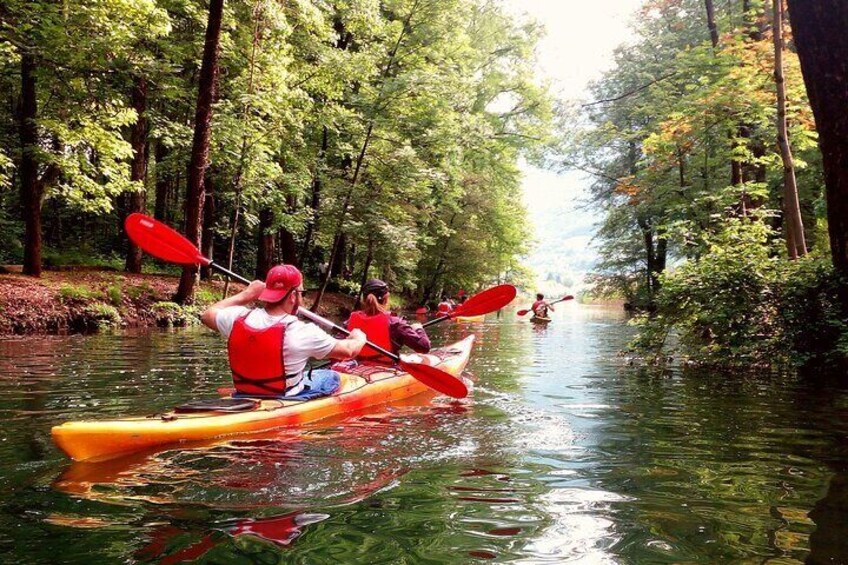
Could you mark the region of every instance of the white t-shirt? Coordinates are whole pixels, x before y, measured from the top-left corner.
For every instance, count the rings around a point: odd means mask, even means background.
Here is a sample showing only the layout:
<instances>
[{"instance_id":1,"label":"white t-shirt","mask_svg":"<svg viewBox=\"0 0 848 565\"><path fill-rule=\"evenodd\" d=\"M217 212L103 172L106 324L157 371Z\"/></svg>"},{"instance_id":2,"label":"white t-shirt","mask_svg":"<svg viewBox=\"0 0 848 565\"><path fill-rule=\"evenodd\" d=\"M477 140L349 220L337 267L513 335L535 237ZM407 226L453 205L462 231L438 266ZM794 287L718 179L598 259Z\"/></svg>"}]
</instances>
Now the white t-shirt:
<instances>
[{"instance_id":1,"label":"white t-shirt","mask_svg":"<svg viewBox=\"0 0 848 565\"><path fill-rule=\"evenodd\" d=\"M216 324L219 332L228 340L236 319L249 312L245 320L248 326L255 329L265 329L281 321L286 322L286 330L283 351L287 374L292 375L301 373L310 358L323 359L332 351L338 341L314 324L304 322L289 314L283 314L279 316L271 316L265 309L259 308L251 310L243 306L231 306L218 311L216 317ZM291 390L289 395L296 394L300 391Z\"/></svg>"}]
</instances>

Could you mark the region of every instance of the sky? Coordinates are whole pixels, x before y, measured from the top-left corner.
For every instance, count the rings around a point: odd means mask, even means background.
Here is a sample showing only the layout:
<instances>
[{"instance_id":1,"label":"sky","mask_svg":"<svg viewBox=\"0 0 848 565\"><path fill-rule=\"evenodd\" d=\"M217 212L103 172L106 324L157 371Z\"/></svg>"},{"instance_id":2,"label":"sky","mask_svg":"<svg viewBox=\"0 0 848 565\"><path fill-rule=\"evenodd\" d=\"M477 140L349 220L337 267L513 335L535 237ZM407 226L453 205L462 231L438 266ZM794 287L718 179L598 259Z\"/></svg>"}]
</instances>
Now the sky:
<instances>
[{"instance_id":1,"label":"sky","mask_svg":"<svg viewBox=\"0 0 848 565\"><path fill-rule=\"evenodd\" d=\"M643 0L504 0L505 7L517 14L525 14L545 25L546 34L537 47L538 75L549 80L555 95L563 99L586 99L586 86L612 66L612 51L631 37L629 21ZM590 245L599 217L582 208L590 181L584 174L575 172L557 173L522 164L524 201L534 228L537 242L525 263L534 269L541 283L549 272L558 273L566 289L578 291L583 274L591 269L596 254ZM549 284L547 292L559 290Z\"/></svg>"}]
</instances>

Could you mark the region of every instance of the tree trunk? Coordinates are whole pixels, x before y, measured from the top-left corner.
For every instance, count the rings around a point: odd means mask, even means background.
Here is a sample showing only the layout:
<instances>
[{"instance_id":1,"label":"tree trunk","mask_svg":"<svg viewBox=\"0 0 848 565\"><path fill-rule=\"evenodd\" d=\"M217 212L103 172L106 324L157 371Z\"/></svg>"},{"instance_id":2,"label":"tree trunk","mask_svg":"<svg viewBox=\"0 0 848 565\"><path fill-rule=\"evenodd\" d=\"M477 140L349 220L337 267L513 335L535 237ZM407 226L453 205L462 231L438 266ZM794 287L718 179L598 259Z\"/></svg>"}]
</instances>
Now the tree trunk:
<instances>
[{"instance_id":1,"label":"tree trunk","mask_svg":"<svg viewBox=\"0 0 848 565\"><path fill-rule=\"evenodd\" d=\"M136 123L132 127L130 138L133 154L131 165L131 180L142 183L141 189L137 191L127 194L125 211L127 215L144 210L146 196L144 186L146 180L148 163L147 146L147 140L148 128L146 112L147 92L147 82L145 77L137 76L131 92L131 103L138 116ZM128 241L125 270L131 273L141 273L142 263L142 250L130 240Z\"/></svg>"},{"instance_id":2,"label":"tree trunk","mask_svg":"<svg viewBox=\"0 0 848 565\"><path fill-rule=\"evenodd\" d=\"M775 55L775 66L774 73L776 88L778 115L777 116L777 139L780 150L783 166L784 193L783 198L786 238L788 254L790 258L794 259L807 253L806 245L798 195L793 157L788 137L786 113L786 89L783 68L783 0L773 0L773 36Z\"/></svg>"},{"instance_id":3,"label":"tree trunk","mask_svg":"<svg viewBox=\"0 0 848 565\"><path fill-rule=\"evenodd\" d=\"M210 0L209 15L202 62L199 77L199 90L195 118L195 125L191 157L188 173L185 208L185 236L196 246L200 246L201 215L204 198L204 178L208 160L212 106L215 97L218 68L218 49L222 20L223 0ZM185 266L175 298L176 302L183 304L192 302L198 266Z\"/></svg>"},{"instance_id":4,"label":"tree trunk","mask_svg":"<svg viewBox=\"0 0 848 565\"><path fill-rule=\"evenodd\" d=\"M35 64L33 56L25 52L21 57L21 103L19 113L19 134L21 147L20 178L21 183L20 192L23 216L25 226L24 243L23 274L40 278L41 270L42 240L41 209L44 188L38 177L36 155L38 147L38 137L36 121L37 111L36 85L34 76Z\"/></svg>"},{"instance_id":5,"label":"tree trunk","mask_svg":"<svg viewBox=\"0 0 848 565\"><path fill-rule=\"evenodd\" d=\"M815 118L822 155L826 194L828 226L833 264L844 281L848 281L848 111L848 33L848 4L843 0L788 0L795 43L799 57L806 87ZM843 309L848 314L848 290L843 286Z\"/></svg>"},{"instance_id":6,"label":"tree trunk","mask_svg":"<svg viewBox=\"0 0 848 565\"><path fill-rule=\"evenodd\" d=\"M169 191L171 184L171 179L167 176L163 170L164 166L163 164L169 153L169 149L159 140L155 146L154 158L155 160L155 193L154 218L163 222L167 222L168 201Z\"/></svg>"},{"instance_id":7,"label":"tree trunk","mask_svg":"<svg viewBox=\"0 0 848 565\"><path fill-rule=\"evenodd\" d=\"M346 215L350 206L350 202L357 184L363 161L372 136L374 123L372 121L367 129L366 136L359 154L353 176L343 204L339 221L330 255L329 262L330 267L324 275L314 302L310 308L313 312L316 311L325 292L329 281L331 277L332 269L339 251L339 247L343 236L342 231Z\"/></svg>"},{"instance_id":8,"label":"tree trunk","mask_svg":"<svg viewBox=\"0 0 848 565\"><path fill-rule=\"evenodd\" d=\"M356 187L363 162L372 136L374 125L374 119L370 118L365 138L358 157L353 177L343 205L329 261L330 267L334 264L338 251L345 220L351 198ZM395 61L399 48L410 28L412 18L419 6L421 0L415 0L406 19L399 35L389 54L388 61L381 74L381 82L377 100L381 100L386 84L386 80ZM324 276L316 298L309 310L316 312L327 286L332 269L328 269Z\"/></svg>"},{"instance_id":9,"label":"tree trunk","mask_svg":"<svg viewBox=\"0 0 848 565\"><path fill-rule=\"evenodd\" d=\"M282 262L286 264L298 265L297 245L293 235L287 228L281 228L279 231L279 238L282 257Z\"/></svg>"},{"instance_id":10,"label":"tree trunk","mask_svg":"<svg viewBox=\"0 0 848 565\"><path fill-rule=\"evenodd\" d=\"M273 265L275 250L275 238L274 234L271 230L274 220L274 212L269 208L263 208L260 212L259 217L257 259L256 264L255 279L264 280L268 272Z\"/></svg>"},{"instance_id":11,"label":"tree trunk","mask_svg":"<svg viewBox=\"0 0 848 565\"><path fill-rule=\"evenodd\" d=\"M707 15L707 22L712 45L715 49L718 45L719 39L715 18L715 14L713 0L705 0L705 3Z\"/></svg>"},{"instance_id":12,"label":"tree trunk","mask_svg":"<svg viewBox=\"0 0 848 565\"><path fill-rule=\"evenodd\" d=\"M368 276L371 264L373 260L373 252L374 240L370 237L368 241L367 251L360 282L360 289L357 295L357 299L353 310L357 310L361 307L362 294L361 290L368 280Z\"/></svg>"},{"instance_id":13,"label":"tree trunk","mask_svg":"<svg viewBox=\"0 0 848 565\"><path fill-rule=\"evenodd\" d=\"M347 238L345 233L341 233L338 247L338 251L336 254L335 259L330 266L330 271L331 277L338 277L344 274L344 267L346 263L347 251Z\"/></svg>"},{"instance_id":14,"label":"tree trunk","mask_svg":"<svg viewBox=\"0 0 848 565\"><path fill-rule=\"evenodd\" d=\"M302 271L304 262L309 253L313 233L317 230L318 222L318 213L320 205L321 181L322 168L328 145L328 127L323 127L321 147L316 160L315 170L313 175L311 200L310 205L312 211L312 215L307 224L299 261L297 265Z\"/></svg>"},{"instance_id":15,"label":"tree trunk","mask_svg":"<svg viewBox=\"0 0 848 565\"><path fill-rule=\"evenodd\" d=\"M214 229L216 217L217 201L215 193L215 188L210 175L206 174L205 184L208 188L204 201L204 209L202 221L201 250L203 255L210 258L214 258ZM207 281L212 275L212 269L208 266L202 266L200 269L200 278Z\"/></svg>"},{"instance_id":16,"label":"tree trunk","mask_svg":"<svg viewBox=\"0 0 848 565\"><path fill-rule=\"evenodd\" d=\"M235 241L237 237L240 216L240 194L237 192L231 227L228 249L228 254L227 267L231 272L233 268ZM223 292L223 298L228 295L230 280L227 278L224 285Z\"/></svg>"}]
</instances>

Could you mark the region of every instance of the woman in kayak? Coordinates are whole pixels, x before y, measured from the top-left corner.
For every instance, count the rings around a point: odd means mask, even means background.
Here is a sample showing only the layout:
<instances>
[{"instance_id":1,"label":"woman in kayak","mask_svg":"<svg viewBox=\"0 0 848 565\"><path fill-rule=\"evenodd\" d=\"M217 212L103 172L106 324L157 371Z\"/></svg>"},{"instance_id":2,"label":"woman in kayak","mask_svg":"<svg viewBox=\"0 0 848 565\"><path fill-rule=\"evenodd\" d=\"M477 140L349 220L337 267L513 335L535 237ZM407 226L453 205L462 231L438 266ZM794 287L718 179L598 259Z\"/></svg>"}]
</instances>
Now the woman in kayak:
<instances>
[{"instance_id":1,"label":"woman in kayak","mask_svg":"<svg viewBox=\"0 0 848 565\"><path fill-rule=\"evenodd\" d=\"M548 311L555 311L553 305L549 303L544 300L544 295L540 293L537 293L536 300L531 307L534 315L538 318L548 318Z\"/></svg>"},{"instance_id":2,"label":"woman in kayak","mask_svg":"<svg viewBox=\"0 0 848 565\"><path fill-rule=\"evenodd\" d=\"M255 280L244 290L209 307L202 315L202 321L207 327L216 330L228 340L228 355L237 394L245 396L288 397L310 398L332 393L338 387L339 374L330 370L316 370L304 373L308 359L346 359L355 357L365 344L365 333L355 330L345 339L335 339L317 326L300 321L295 314L301 305L303 289L301 272L293 265L277 265L269 271L265 282ZM257 300L264 303L264 307L251 309L247 306Z\"/></svg>"},{"instance_id":3,"label":"woman in kayak","mask_svg":"<svg viewBox=\"0 0 848 565\"><path fill-rule=\"evenodd\" d=\"M347 324L349 330L359 329L363 331L369 340L387 350L397 354L402 346L407 346L417 353L428 353L431 347L429 338L420 323L409 324L405 319L391 313L388 308L389 294L389 287L384 281L377 279L371 279L363 286L364 306L362 310L352 312ZM387 360L375 350L367 346L362 349L359 355L360 359L385 362Z\"/></svg>"}]
</instances>

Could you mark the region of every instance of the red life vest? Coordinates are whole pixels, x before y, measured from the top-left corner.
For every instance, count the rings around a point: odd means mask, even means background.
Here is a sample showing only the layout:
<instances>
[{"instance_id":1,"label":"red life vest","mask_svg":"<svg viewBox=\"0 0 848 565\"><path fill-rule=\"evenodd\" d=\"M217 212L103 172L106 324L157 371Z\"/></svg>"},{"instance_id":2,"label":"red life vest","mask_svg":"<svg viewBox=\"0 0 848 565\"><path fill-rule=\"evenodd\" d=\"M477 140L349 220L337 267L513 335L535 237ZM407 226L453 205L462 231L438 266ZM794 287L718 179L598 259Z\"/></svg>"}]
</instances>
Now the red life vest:
<instances>
[{"instance_id":1,"label":"red life vest","mask_svg":"<svg viewBox=\"0 0 848 565\"><path fill-rule=\"evenodd\" d=\"M394 352L390 336L389 326L390 314L382 312L372 316L367 315L361 311L355 311L351 313L347 326L349 330L356 329L362 330L366 335L369 341L387 350ZM387 360L383 355L369 346L364 346L359 355L359 358Z\"/></svg>"},{"instance_id":2,"label":"red life vest","mask_svg":"<svg viewBox=\"0 0 848 565\"><path fill-rule=\"evenodd\" d=\"M451 305L447 302L442 302L438 304L438 311L441 313L449 313L452 309Z\"/></svg>"},{"instance_id":3,"label":"red life vest","mask_svg":"<svg viewBox=\"0 0 848 565\"><path fill-rule=\"evenodd\" d=\"M532 305L531 309L536 316L541 317L547 317L548 310L547 306L543 300L537 300Z\"/></svg>"},{"instance_id":4,"label":"red life vest","mask_svg":"<svg viewBox=\"0 0 848 565\"><path fill-rule=\"evenodd\" d=\"M286 376L286 372L283 348L285 338L286 324L282 321L265 329L255 329L246 324L245 315L235 320L228 342L228 353L236 393L259 396L282 396L290 389L300 383L303 375Z\"/></svg>"}]
</instances>

